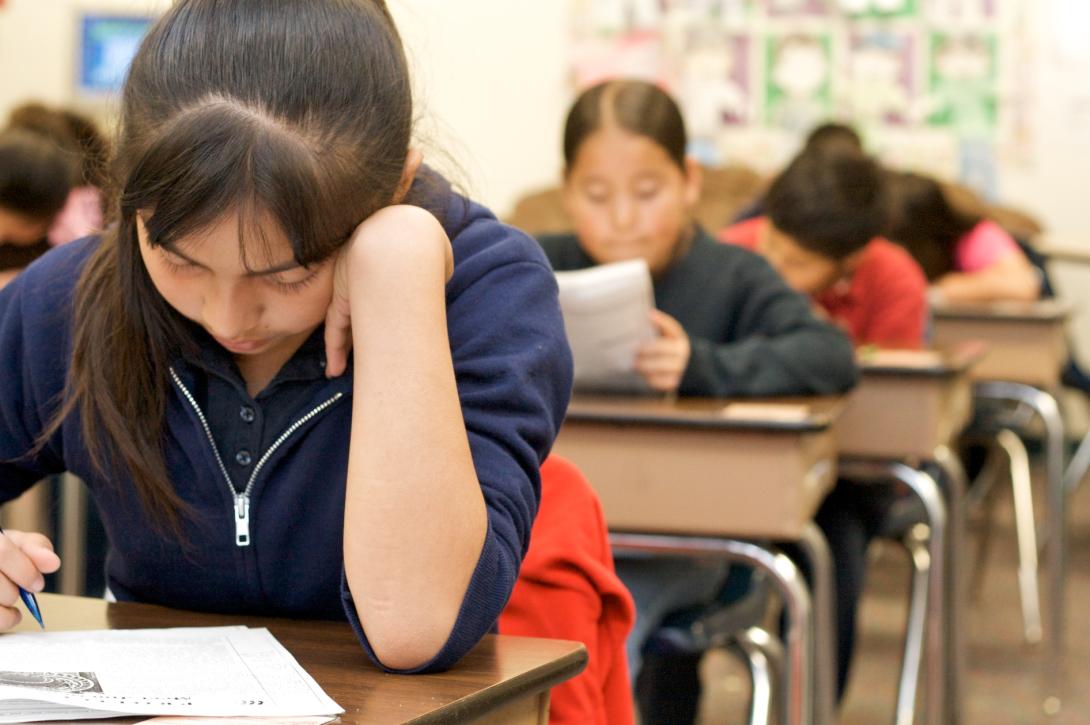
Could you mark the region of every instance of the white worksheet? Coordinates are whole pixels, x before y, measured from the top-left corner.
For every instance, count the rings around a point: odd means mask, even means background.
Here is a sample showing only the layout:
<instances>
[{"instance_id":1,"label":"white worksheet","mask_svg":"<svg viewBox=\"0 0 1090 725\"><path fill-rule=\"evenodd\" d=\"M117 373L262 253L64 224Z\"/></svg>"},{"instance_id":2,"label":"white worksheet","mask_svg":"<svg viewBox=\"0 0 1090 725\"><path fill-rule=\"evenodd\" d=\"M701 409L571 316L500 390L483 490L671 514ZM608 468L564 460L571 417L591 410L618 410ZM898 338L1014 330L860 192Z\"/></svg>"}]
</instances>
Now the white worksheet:
<instances>
[{"instance_id":1,"label":"white worksheet","mask_svg":"<svg viewBox=\"0 0 1090 725\"><path fill-rule=\"evenodd\" d=\"M148 715L295 717L331 715L343 713L266 628L231 627L26 633L0 635L0 723L106 718L124 715Z\"/></svg>"}]
</instances>

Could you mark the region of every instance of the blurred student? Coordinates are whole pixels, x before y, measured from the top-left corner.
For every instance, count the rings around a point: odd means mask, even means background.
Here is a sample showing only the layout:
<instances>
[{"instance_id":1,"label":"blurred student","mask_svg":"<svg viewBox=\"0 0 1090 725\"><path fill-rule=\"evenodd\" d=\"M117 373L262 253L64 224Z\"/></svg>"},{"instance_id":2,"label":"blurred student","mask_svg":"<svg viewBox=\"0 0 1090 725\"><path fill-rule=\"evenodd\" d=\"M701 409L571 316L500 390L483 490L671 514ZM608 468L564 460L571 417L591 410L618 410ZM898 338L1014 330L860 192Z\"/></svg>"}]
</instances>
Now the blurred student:
<instances>
[{"instance_id":1,"label":"blurred student","mask_svg":"<svg viewBox=\"0 0 1090 725\"><path fill-rule=\"evenodd\" d=\"M849 333L855 345L876 345L889 348L918 348L924 343L928 315L927 284L922 270L904 249L879 236L888 224L888 199L885 173L876 163L848 147L838 152L809 150L799 155L774 181L766 198L768 215L737 224L722 232L719 239L757 250L766 257L794 289L810 295L816 305ZM827 539L834 559L837 589L838 691L842 695L847 685L854 651L857 612L865 578L867 548L884 521L890 500L873 486L841 480L822 504L815 518Z\"/></svg>"},{"instance_id":2,"label":"blurred student","mask_svg":"<svg viewBox=\"0 0 1090 725\"><path fill-rule=\"evenodd\" d=\"M72 166L65 153L46 137L29 130L11 128L0 132L0 288L6 285L29 264L49 250L48 231L64 205L73 186Z\"/></svg>"},{"instance_id":3,"label":"blurred student","mask_svg":"<svg viewBox=\"0 0 1090 725\"><path fill-rule=\"evenodd\" d=\"M9 128L20 128L37 133L51 140L66 156L73 169L73 183L63 207L53 220L48 233L51 245L60 245L102 230L104 205L102 189L106 184L108 145L104 137L93 121L69 109L51 107L38 103L26 103L13 110L8 121Z\"/></svg>"},{"instance_id":4,"label":"blurred student","mask_svg":"<svg viewBox=\"0 0 1090 725\"><path fill-rule=\"evenodd\" d=\"M818 152L833 155L865 155L863 141L855 129L848 125L835 122L827 122L814 127L805 139L801 153ZM751 219L767 215L767 204L764 193L762 195L740 211L733 219L736 224Z\"/></svg>"},{"instance_id":5,"label":"blurred student","mask_svg":"<svg viewBox=\"0 0 1090 725\"><path fill-rule=\"evenodd\" d=\"M996 223L968 209L958 208L936 180L914 173L897 173L892 175L893 220L889 232L891 239L905 247L923 268L931 285L931 299L937 303L984 303L998 301L1031 301L1039 298L1041 291L1041 278L1014 239Z\"/></svg>"},{"instance_id":6,"label":"blurred student","mask_svg":"<svg viewBox=\"0 0 1090 725\"><path fill-rule=\"evenodd\" d=\"M652 84L618 79L595 86L581 94L568 114L564 135L564 199L575 230L570 234L547 236L540 240L556 271L581 269L604 263L643 258L653 275L656 307L651 319L659 335L639 352L634 367L655 391L698 396L732 396L826 394L846 391L857 380L852 348L844 333L813 316L806 299L791 290L764 260L747 250L717 243L693 222L692 211L700 195L701 179L698 163L686 156L686 129L675 100ZM627 646L631 677L639 674L643 645L665 615L683 607L713 600L727 575L724 565L690 559L617 558L617 571L637 602L637 620Z\"/></svg>"},{"instance_id":7,"label":"blurred student","mask_svg":"<svg viewBox=\"0 0 1090 725\"><path fill-rule=\"evenodd\" d=\"M874 161L858 154L826 151L804 151L774 180L766 198L767 215L733 225L719 234L720 240L760 252L794 289L811 297L824 313L848 332L856 346L869 344L893 348L916 348L922 344L927 322L926 280L919 266L903 248L880 237L887 225L889 205L884 172Z\"/></svg>"}]
</instances>

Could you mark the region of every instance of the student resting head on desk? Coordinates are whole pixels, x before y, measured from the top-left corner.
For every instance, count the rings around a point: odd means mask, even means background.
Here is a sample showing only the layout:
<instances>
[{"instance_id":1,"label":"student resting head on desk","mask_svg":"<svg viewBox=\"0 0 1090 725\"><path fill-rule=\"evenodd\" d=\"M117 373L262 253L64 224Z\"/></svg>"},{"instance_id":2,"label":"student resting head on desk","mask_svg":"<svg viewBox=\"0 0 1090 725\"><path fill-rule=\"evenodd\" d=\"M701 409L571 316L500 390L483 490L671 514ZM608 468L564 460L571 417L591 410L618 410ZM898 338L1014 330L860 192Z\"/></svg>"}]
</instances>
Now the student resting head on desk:
<instances>
[{"instance_id":1,"label":"student resting head on desk","mask_svg":"<svg viewBox=\"0 0 1090 725\"><path fill-rule=\"evenodd\" d=\"M923 268L931 285L932 301L940 303L984 303L1000 301L1034 301L1041 294L1041 277L1011 236L996 223L983 217L980 212L957 203L937 181L922 175L907 172L892 174L893 217L889 237L909 250Z\"/></svg>"},{"instance_id":2,"label":"student resting head on desk","mask_svg":"<svg viewBox=\"0 0 1090 725\"><path fill-rule=\"evenodd\" d=\"M775 179L765 199L767 216L738 223L719 233L720 240L758 251L775 267L793 288L810 296L823 312L847 331L856 345L872 344L892 348L919 348L927 325L926 280L918 264L902 248L880 237L888 222L888 197L885 191L885 173L873 161L846 145L835 151L804 151Z\"/></svg>"},{"instance_id":3,"label":"student resting head on desk","mask_svg":"<svg viewBox=\"0 0 1090 725\"><path fill-rule=\"evenodd\" d=\"M675 100L653 84L618 79L595 86L581 94L568 114L564 134L564 198L575 228L572 234L543 237L540 241L556 271L575 270L600 264L641 258L647 261L653 277L656 306L652 319L660 335L640 351L635 367L655 390L689 395L716 396L827 394L849 389L857 377L850 342L840 331L813 316L805 299L791 290L762 258L744 249L718 244L693 222L692 210L700 194L700 168L686 153L686 130ZM617 571L637 603L637 621L627 643L631 677L640 673L642 646L667 613L714 599L726 576L725 566L689 560L617 558Z\"/></svg>"},{"instance_id":4,"label":"student resting head on desk","mask_svg":"<svg viewBox=\"0 0 1090 725\"><path fill-rule=\"evenodd\" d=\"M56 248L0 293L0 501L13 499L42 477L69 470L88 483L109 535L108 586L117 598L203 611L349 620L370 658L392 671L414 672L449 667L492 628L514 585L537 505L539 469L563 417L573 380L553 272L534 241L452 191L411 146L411 86L401 42L386 6L377 0L309 0L305 2L179 0L153 25L134 58L123 92L120 141L114 166L120 193L110 201L118 223L102 235ZM42 574L60 565L43 536L9 531L0 541L0 626L16 622L14 583L40 590Z\"/></svg>"}]
</instances>

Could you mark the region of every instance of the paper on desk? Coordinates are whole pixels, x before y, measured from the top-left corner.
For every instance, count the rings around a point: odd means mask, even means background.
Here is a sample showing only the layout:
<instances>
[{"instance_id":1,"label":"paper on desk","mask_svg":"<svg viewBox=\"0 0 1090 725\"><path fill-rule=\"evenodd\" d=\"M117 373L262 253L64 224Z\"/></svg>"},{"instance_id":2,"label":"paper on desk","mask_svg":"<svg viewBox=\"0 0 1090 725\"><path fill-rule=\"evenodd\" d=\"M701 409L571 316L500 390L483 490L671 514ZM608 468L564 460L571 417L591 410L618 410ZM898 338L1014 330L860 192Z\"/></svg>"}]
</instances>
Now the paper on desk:
<instances>
[{"instance_id":1,"label":"paper on desk","mask_svg":"<svg viewBox=\"0 0 1090 725\"><path fill-rule=\"evenodd\" d=\"M133 725L323 725L332 721L337 718L324 716L288 718L229 717L196 717L174 716L163 716L145 720L141 720Z\"/></svg>"},{"instance_id":2,"label":"paper on desk","mask_svg":"<svg viewBox=\"0 0 1090 725\"><path fill-rule=\"evenodd\" d=\"M293 717L337 714L343 712L265 628L218 627L7 634L0 638L0 723L103 718L124 715L167 715Z\"/></svg>"},{"instance_id":3,"label":"paper on desk","mask_svg":"<svg viewBox=\"0 0 1090 725\"><path fill-rule=\"evenodd\" d=\"M624 392L648 392L649 388L643 378L634 369L636 354L640 346L655 335L649 316L654 304L652 281L647 263L643 259L601 265L585 270L556 273L566 332L573 353L575 385L577 389Z\"/></svg>"}]
</instances>

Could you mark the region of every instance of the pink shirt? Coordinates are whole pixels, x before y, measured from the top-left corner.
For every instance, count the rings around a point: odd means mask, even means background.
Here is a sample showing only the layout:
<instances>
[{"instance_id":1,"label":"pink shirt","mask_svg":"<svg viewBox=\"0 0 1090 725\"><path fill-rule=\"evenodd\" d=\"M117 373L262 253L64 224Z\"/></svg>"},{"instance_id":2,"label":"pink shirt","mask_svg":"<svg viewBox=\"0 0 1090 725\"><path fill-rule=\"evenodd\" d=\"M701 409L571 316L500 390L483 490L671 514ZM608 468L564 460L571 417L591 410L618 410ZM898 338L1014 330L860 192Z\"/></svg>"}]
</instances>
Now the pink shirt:
<instances>
[{"instance_id":1,"label":"pink shirt","mask_svg":"<svg viewBox=\"0 0 1090 725\"><path fill-rule=\"evenodd\" d=\"M984 220L959 239L954 249L954 262L956 270L963 273L973 273L986 269L1011 253L1021 254L1021 250L1013 238L997 224L989 220Z\"/></svg>"}]
</instances>

